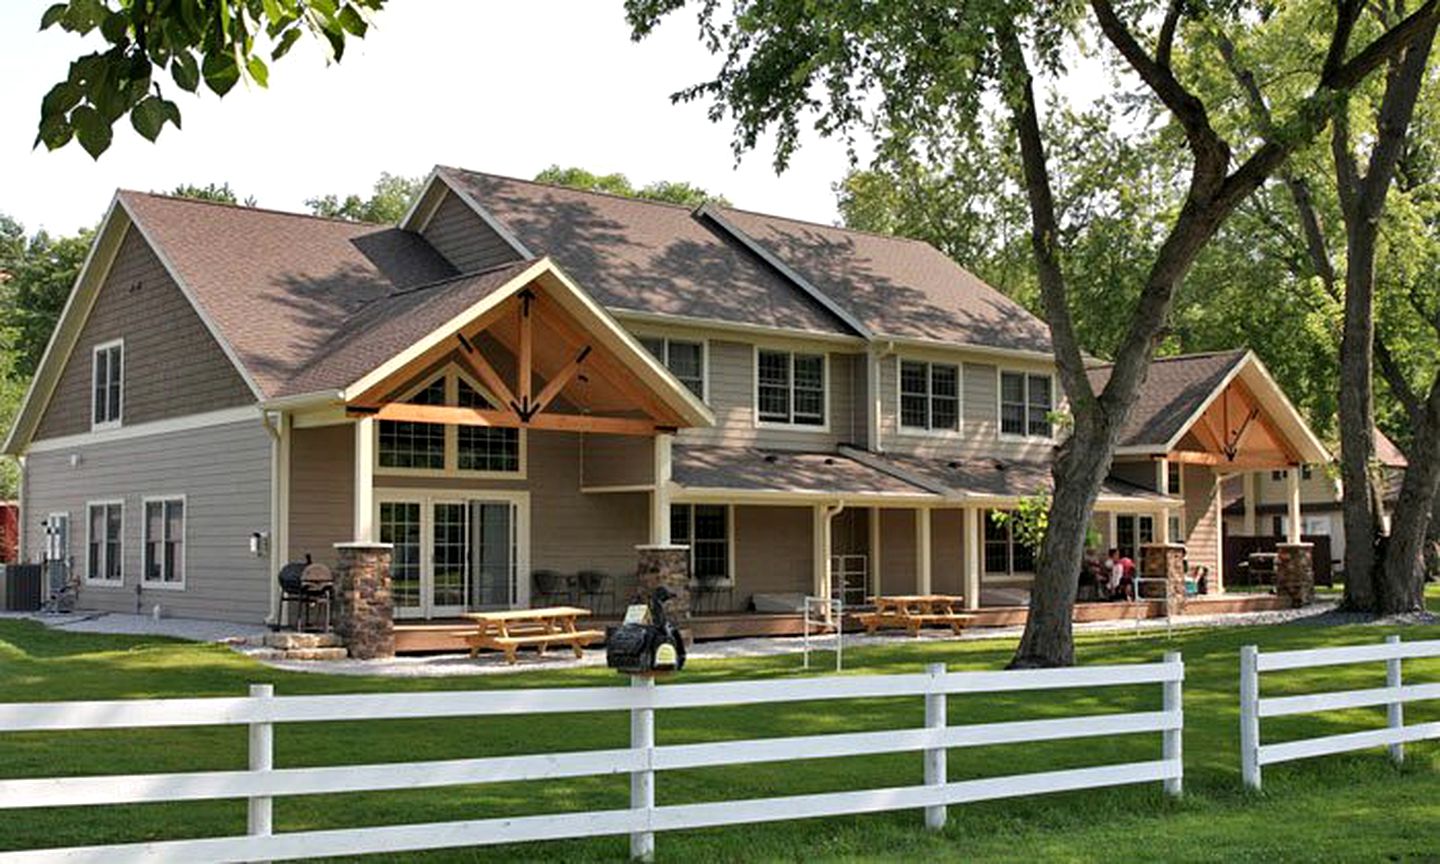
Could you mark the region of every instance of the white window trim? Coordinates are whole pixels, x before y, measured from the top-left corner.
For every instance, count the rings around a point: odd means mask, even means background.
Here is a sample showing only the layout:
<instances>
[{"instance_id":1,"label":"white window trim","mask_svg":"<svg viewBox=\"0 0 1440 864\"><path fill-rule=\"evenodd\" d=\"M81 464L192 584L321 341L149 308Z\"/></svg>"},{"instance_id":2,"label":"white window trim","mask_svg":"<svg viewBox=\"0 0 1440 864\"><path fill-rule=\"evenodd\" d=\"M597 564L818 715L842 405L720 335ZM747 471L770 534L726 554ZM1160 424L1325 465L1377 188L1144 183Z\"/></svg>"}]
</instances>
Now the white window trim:
<instances>
[{"instance_id":1,"label":"white window trim","mask_svg":"<svg viewBox=\"0 0 1440 864\"><path fill-rule=\"evenodd\" d=\"M982 577L990 577L1016 579L1032 579L1035 575L1035 570L1017 570L1014 565L1016 548L1019 543L1015 540L1013 523L1008 522L1004 527L1007 537L1007 569L1003 571L993 571L985 568L985 547L992 543L985 535L986 528L991 524L991 514L996 511L1015 512L1001 507L983 509L981 517L984 522L981 526L980 537L980 570ZM1038 549L1033 554L1038 560Z\"/></svg>"},{"instance_id":2,"label":"white window trim","mask_svg":"<svg viewBox=\"0 0 1440 864\"><path fill-rule=\"evenodd\" d=\"M129 362L125 355L124 338L119 338L95 345L92 349L92 362L89 393L90 430L94 432L120 428L123 424L124 408L126 400L125 387L125 374L128 369ZM121 373L119 382L120 396L116 419L97 422L95 420L95 384L97 359L101 352L106 352L118 347L120 351Z\"/></svg>"},{"instance_id":3,"label":"white window trim","mask_svg":"<svg viewBox=\"0 0 1440 864\"><path fill-rule=\"evenodd\" d=\"M1056 377L1053 372L1026 370L1016 368L996 367L996 426L998 440L1018 442L1055 442L1055 425L1052 421L1050 425L1051 433L1046 436L1028 434L1029 422L1029 398L1030 376L1043 376L1049 379L1051 412L1059 409L1056 398ZM1026 408L1025 421L1026 433L1020 434L1003 432L1003 378L1004 374L1015 374L1023 376L1025 383Z\"/></svg>"},{"instance_id":4,"label":"white window trim","mask_svg":"<svg viewBox=\"0 0 1440 864\"><path fill-rule=\"evenodd\" d=\"M461 470L458 466L458 426L445 423L444 465L442 469L388 467L380 465L380 421L374 425L374 474L379 475L409 477L490 479L501 480L526 480L528 470L528 429L518 428L519 462L517 471L489 471ZM443 366L433 374L422 379L400 395L398 401L407 400L423 390L441 376L446 378L446 405L455 405L458 400L458 378L463 377L467 383L493 405L499 405L501 401L456 364L452 362Z\"/></svg>"},{"instance_id":5,"label":"white window trim","mask_svg":"<svg viewBox=\"0 0 1440 864\"><path fill-rule=\"evenodd\" d=\"M894 406L895 426L901 436L956 438L962 437L965 428L964 411L964 394L965 364L961 361L930 360L911 356L897 356L895 364L895 402ZM902 410L904 394L902 388L903 366L907 362L925 364L927 381L927 424L933 411L933 366L938 365L952 366L956 369L957 379L956 410L957 423L954 429L908 426L904 424Z\"/></svg>"},{"instance_id":6,"label":"white window trim","mask_svg":"<svg viewBox=\"0 0 1440 864\"><path fill-rule=\"evenodd\" d=\"M793 430L829 434L831 427L832 398L831 389L831 356L829 351L755 344L752 348L752 404L755 428ZM763 352L788 354L790 361L790 421L761 420L759 401L759 354ZM794 359L796 354L819 356L822 360L822 393L823 397L822 424L794 423Z\"/></svg>"},{"instance_id":7,"label":"white window trim","mask_svg":"<svg viewBox=\"0 0 1440 864\"><path fill-rule=\"evenodd\" d=\"M1109 514L1109 522L1110 532L1108 548L1118 548L1118 519L1122 517L1133 517L1136 521L1136 542L1135 555L1139 555L1145 543L1140 540L1139 520L1143 518L1151 519L1151 543L1156 542L1154 538L1158 536L1158 531L1160 515L1154 512L1130 511L1114 511Z\"/></svg>"},{"instance_id":8,"label":"white window trim","mask_svg":"<svg viewBox=\"0 0 1440 864\"><path fill-rule=\"evenodd\" d=\"M674 376L669 366L669 357L670 343L675 342L699 345L701 350L701 401L708 405L710 393L710 339L705 337L674 336L651 333L636 333L635 338L642 343L647 340L662 342L662 356L656 358L664 368ZM681 386L685 386L682 380Z\"/></svg>"},{"instance_id":9,"label":"white window trim","mask_svg":"<svg viewBox=\"0 0 1440 864\"><path fill-rule=\"evenodd\" d=\"M73 558L71 551L72 546L71 535L73 528L69 511L53 511L46 514L45 524L46 528L43 538L43 554L48 560L51 549L53 537L52 533L54 522L57 517L63 517L67 525L65 539L65 546L61 560L68 564Z\"/></svg>"},{"instance_id":10,"label":"white window trim","mask_svg":"<svg viewBox=\"0 0 1440 864\"><path fill-rule=\"evenodd\" d=\"M698 578L694 572L694 507L699 506L724 506L726 511L726 542L727 548L726 575L722 583L722 587L734 588L736 583L735 564L735 506L731 504L716 505L711 502L700 502L672 502L671 507L687 507L689 514L689 526L688 533L689 541L685 544L688 548L687 555L691 583L697 582Z\"/></svg>"},{"instance_id":11,"label":"white window trim","mask_svg":"<svg viewBox=\"0 0 1440 864\"><path fill-rule=\"evenodd\" d=\"M123 587L125 582L125 502L123 498L105 499L87 500L85 504L85 530L84 563L82 579L84 585L95 587L118 588ZM120 508L119 554L120 560L119 579L91 578L88 554L91 543L92 519L90 510L94 507L112 506L117 504Z\"/></svg>"},{"instance_id":12,"label":"white window trim","mask_svg":"<svg viewBox=\"0 0 1440 864\"><path fill-rule=\"evenodd\" d=\"M140 584L147 590L158 590L181 591L185 590L188 577L188 525L190 514L187 496L183 494L162 494L142 497L140 510L141 522L141 545ZM149 531L148 505L152 503L178 502L183 506L180 541L181 546L179 562L181 577L180 582L152 581L146 578L145 558L150 544ZM162 510L162 527L164 520L164 515Z\"/></svg>"}]
</instances>

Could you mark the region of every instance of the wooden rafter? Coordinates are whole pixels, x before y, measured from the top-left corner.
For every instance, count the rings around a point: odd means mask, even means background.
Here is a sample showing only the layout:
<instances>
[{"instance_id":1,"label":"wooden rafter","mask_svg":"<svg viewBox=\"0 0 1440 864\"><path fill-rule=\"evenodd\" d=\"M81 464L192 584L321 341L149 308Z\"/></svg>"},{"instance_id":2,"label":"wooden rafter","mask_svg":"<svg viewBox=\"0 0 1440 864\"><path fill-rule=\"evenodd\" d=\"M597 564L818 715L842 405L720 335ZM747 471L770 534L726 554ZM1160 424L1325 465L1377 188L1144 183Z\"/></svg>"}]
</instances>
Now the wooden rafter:
<instances>
[{"instance_id":1,"label":"wooden rafter","mask_svg":"<svg viewBox=\"0 0 1440 864\"><path fill-rule=\"evenodd\" d=\"M1173 463L1190 464L1238 470L1272 470L1286 467L1289 463L1283 460L1279 461L1260 458L1238 458L1232 459L1221 453L1176 450L1168 454L1166 458Z\"/></svg>"},{"instance_id":2,"label":"wooden rafter","mask_svg":"<svg viewBox=\"0 0 1440 864\"><path fill-rule=\"evenodd\" d=\"M531 289L527 288L518 295L520 299L519 338L519 360L517 374L518 409L523 417L531 414L531 401L534 371L533 366L533 350L532 309L535 305L536 295Z\"/></svg>"},{"instance_id":3,"label":"wooden rafter","mask_svg":"<svg viewBox=\"0 0 1440 864\"><path fill-rule=\"evenodd\" d=\"M462 344L468 348L457 355L460 365L486 387L505 410L519 411L516 398L490 363L476 350L470 345L469 340L462 339Z\"/></svg>"},{"instance_id":4,"label":"wooden rafter","mask_svg":"<svg viewBox=\"0 0 1440 864\"><path fill-rule=\"evenodd\" d=\"M539 393L530 409L528 414L522 415L522 419L530 419L542 412L560 392L581 370L592 349L587 344L578 353L576 357L553 377Z\"/></svg>"},{"instance_id":5,"label":"wooden rafter","mask_svg":"<svg viewBox=\"0 0 1440 864\"><path fill-rule=\"evenodd\" d=\"M579 415L539 414L524 422L512 412L449 406L419 405L404 403L391 403L375 409L352 406L346 410L355 415L373 417L378 420L507 428L525 428L560 431L590 432L608 434L650 436L667 429L648 419Z\"/></svg>"},{"instance_id":6,"label":"wooden rafter","mask_svg":"<svg viewBox=\"0 0 1440 864\"><path fill-rule=\"evenodd\" d=\"M674 419L674 413L645 388L634 382L633 374L622 368L603 354L598 354L589 361L599 374L603 374L610 384L635 403L637 407L656 417ZM571 344L584 345L587 338L562 316L549 311L544 305L537 307L537 315L559 335Z\"/></svg>"}]
</instances>

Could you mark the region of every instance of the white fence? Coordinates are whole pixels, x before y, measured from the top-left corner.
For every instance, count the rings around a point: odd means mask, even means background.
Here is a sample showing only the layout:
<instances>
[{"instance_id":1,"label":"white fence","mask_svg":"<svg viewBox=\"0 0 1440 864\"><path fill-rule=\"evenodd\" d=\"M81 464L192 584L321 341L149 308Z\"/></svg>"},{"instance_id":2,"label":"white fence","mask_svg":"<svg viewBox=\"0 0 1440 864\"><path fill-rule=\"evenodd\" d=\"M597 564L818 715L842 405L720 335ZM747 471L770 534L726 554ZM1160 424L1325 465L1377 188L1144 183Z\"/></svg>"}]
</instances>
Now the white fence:
<instances>
[{"instance_id":1,"label":"white fence","mask_svg":"<svg viewBox=\"0 0 1440 864\"><path fill-rule=\"evenodd\" d=\"M1255 645L1242 647L1240 673L1242 777L1246 785L1259 790L1263 765L1388 745L1392 760L1403 761L1403 745L1407 742L1440 738L1440 722L1404 725L1404 706L1407 702L1440 699L1440 683L1404 685L1401 666L1404 659L1440 657L1440 640L1403 643L1398 636L1389 636L1383 644L1261 653ZM1386 687L1278 697L1260 698L1260 673L1294 669L1381 662L1386 663ZM1262 745L1260 719L1265 718L1374 706L1387 707L1387 723L1384 728Z\"/></svg>"},{"instance_id":2,"label":"white fence","mask_svg":"<svg viewBox=\"0 0 1440 864\"><path fill-rule=\"evenodd\" d=\"M949 673L939 664L922 673L654 686L651 679L635 679L630 687L277 697L266 684L253 686L250 697L54 703L0 704L0 732L242 724L249 726L249 770L183 773L0 780L0 810L239 798L249 801L248 835L0 853L0 862L277 860L627 834L634 858L653 857L654 832L924 807L927 827L944 825L947 804L1161 780L1170 795L1181 794L1182 666L1180 654L1167 654L1163 663L1042 670ZM442 761L298 768L273 767L274 725L286 723L587 712L630 711L631 747L623 749L547 753ZM272 797L568 778L629 774L632 803L628 809L280 833L273 833ZM655 806L656 771L897 752L922 753L924 784L796 796ZM656 710L736 705L912 696L925 699L925 726L877 731L660 746L655 745ZM946 749L1154 732L1162 735L1162 759L956 782L947 781ZM1155 711L950 726L947 722L947 695L1074 689L1154 683L1163 687L1163 708Z\"/></svg>"}]
</instances>

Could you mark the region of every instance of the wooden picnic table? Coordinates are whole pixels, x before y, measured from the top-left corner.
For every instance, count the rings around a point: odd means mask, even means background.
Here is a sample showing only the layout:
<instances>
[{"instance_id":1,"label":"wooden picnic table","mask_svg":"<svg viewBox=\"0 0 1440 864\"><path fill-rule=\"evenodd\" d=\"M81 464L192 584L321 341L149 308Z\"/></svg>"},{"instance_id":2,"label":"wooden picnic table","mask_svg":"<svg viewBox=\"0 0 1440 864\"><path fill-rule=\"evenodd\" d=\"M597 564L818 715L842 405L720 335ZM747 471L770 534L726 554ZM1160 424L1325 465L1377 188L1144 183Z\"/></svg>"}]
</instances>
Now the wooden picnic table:
<instances>
[{"instance_id":1,"label":"wooden picnic table","mask_svg":"<svg viewBox=\"0 0 1440 864\"><path fill-rule=\"evenodd\" d=\"M942 624L950 626L955 634L959 634L967 623L974 619L974 615L956 609L963 609L963 597L953 595L928 594L924 595L896 595L871 597L870 601L875 608L874 612L862 613L856 616L866 628L866 632L872 634L883 628L904 628L913 636L918 636L919 630L927 624Z\"/></svg>"},{"instance_id":2,"label":"wooden picnic table","mask_svg":"<svg viewBox=\"0 0 1440 864\"><path fill-rule=\"evenodd\" d=\"M508 663L514 664L519 647L534 646L542 656L550 645L568 644L578 658L583 657L583 647L604 638L604 632L594 629L578 630L577 619L592 615L589 609L571 606L559 606L540 608L471 613L465 616L477 623L477 632L467 635L466 640L473 658L481 648L490 648L502 651Z\"/></svg>"}]
</instances>

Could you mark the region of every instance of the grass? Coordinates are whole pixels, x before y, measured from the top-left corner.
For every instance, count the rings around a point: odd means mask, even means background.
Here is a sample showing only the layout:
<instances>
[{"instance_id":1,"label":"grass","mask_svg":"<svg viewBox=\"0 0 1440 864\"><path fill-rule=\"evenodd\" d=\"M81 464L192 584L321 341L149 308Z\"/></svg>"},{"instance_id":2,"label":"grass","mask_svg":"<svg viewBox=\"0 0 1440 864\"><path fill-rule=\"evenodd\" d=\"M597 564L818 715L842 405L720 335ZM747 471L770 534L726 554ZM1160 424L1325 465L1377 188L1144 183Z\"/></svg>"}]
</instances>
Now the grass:
<instances>
[{"instance_id":1,"label":"grass","mask_svg":"<svg viewBox=\"0 0 1440 864\"><path fill-rule=\"evenodd\" d=\"M1081 663L1152 661L1170 650L1182 650L1187 664L1184 800L1166 800L1156 784L951 807L949 827L937 834L924 832L918 811L663 834L656 841L661 860L880 860L923 859L1109 861L1440 861L1440 744L1410 745L1405 766L1394 768L1379 750L1269 767L1263 794L1242 791L1239 777L1237 675L1239 646L1255 642L1267 650L1376 642L1397 628L1293 625L1081 638L1077 648ZM608 685L617 677L598 669L525 673L476 679L400 681L279 672L218 647L149 638L58 633L26 621L0 621L0 700L19 701L244 694L249 683L270 682L283 694ZM435 759L626 746L629 721L619 714L292 725L277 730L278 767ZM511 784L281 799L276 804L276 828L283 831L623 807L629 799L626 777L602 777L543 784ZM0 736L0 777L233 769L245 765L245 731L238 727ZM240 833L246 820L243 801L13 811L0 822L0 850ZM910 784L922 777L918 753L662 773L656 785L661 804ZM922 723L919 698L674 711L657 715L661 744L891 728ZM950 777L963 779L1159 757L1158 734L951 751ZM950 698L953 724L1156 708L1159 687ZM934 661L959 669L999 669L1014 648L1010 641L928 642L846 651L851 673L915 671ZM622 860L628 852L625 837L405 856L427 860ZM1383 667L1375 664L1267 677L1265 694L1382 685ZM683 676L687 682L799 676L798 656L693 663ZM1266 722L1265 741L1367 728L1383 722L1383 710L1361 710ZM1440 662L1407 663L1407 679L1440 681ZM1407 708L1409 722L1440 720L1440 704ZM1404 628L1406 639L1440 638L1440 627Z\"/></svg>"}]
</instances>

